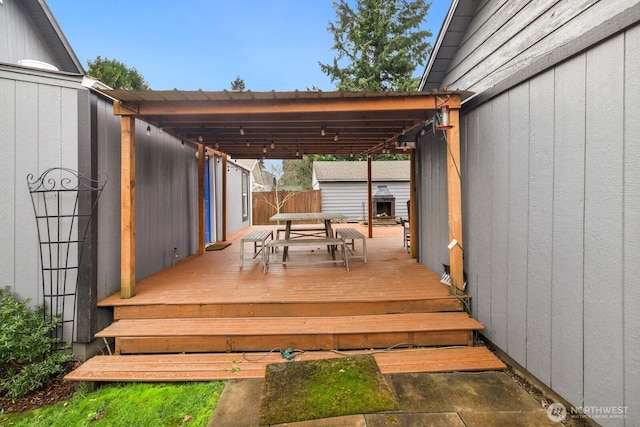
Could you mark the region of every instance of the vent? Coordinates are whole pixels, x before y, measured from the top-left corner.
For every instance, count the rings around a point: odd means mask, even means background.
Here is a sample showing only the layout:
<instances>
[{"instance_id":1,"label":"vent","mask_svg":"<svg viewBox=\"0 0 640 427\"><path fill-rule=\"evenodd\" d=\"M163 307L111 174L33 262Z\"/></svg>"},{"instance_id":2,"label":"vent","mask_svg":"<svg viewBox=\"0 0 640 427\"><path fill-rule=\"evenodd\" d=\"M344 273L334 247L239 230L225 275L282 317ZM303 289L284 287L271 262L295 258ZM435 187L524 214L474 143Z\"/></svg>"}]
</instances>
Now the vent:
<instances>
[{"instance_id":1,"label":"vent","mask_svg":"<svg viewBox=\"0 0 640 427\"><path fill-rule=\"evenodd\" d=\"M53 65L42 61L30 59L24 59L19 61L18 60L18 65L26 67L34 68L51 71L59 71L59 69Z\"/></svg>"}]
</instances>

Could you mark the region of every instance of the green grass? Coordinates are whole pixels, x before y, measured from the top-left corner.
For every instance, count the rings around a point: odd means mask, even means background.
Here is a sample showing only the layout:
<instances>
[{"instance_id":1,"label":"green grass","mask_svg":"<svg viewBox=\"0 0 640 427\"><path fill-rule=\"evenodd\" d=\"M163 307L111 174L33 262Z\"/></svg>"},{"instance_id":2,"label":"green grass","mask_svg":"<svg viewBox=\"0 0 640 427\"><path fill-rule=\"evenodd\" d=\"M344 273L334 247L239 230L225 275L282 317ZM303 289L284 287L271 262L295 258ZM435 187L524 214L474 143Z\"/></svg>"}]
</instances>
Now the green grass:
<instances>
[{"instance_id":1,"label":"green grass","mask_svg":"<svg viewBox=\"0 0 640 427\"><path fill-rule=\"evenodd\" d=\"M57 427L91 426L96 427L134 427L161 426L165 427L185 425L191 427L206 426L212 415L219 398L224 388L225 382L214 382L184 383L135 383L106 385L93 392L86 392L81 389L77 391L71 400L48 407L21 414L0 414L0 426L28 427L36 426Z\"/></svg>"},{"instance_id":2,"label":"green grass","mask_svg":"<svg viewBox=\"0 0 640 427\"><path fill-rule=\"evenodd\" d=\"M373 356L355 356L342 358L271 364L267 366L260 415L260 425L267 425L284 423L354 414L397 410L398 405L389 387L381 373Z\"/></svg>"}]
</instances>

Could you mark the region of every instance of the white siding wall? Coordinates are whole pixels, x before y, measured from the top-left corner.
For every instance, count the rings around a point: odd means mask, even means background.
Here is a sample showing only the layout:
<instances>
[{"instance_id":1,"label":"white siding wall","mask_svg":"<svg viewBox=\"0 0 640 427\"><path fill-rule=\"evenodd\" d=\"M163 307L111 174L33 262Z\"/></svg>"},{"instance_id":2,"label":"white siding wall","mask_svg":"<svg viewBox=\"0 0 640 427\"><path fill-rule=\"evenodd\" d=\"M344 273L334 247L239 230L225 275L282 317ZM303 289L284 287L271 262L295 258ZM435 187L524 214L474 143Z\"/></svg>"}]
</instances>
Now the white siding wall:
<instances>
[{"instance_id":1,"label":"white siding wall","mask_svg":"<svg viewBox=\"0 0 640 427\"><path fill-rule=\"evenodd\" d=\"M637 285L640 269L640 126L636 116L640 103L640 27L636 26L574 57L464 113L461 125L465 270L468 275L468 292L473 296L473 313L486 326L485 335L526 369L572 403L581 406L627 406L627 419L596 419L603 425L640 425L640 385L636 379L640 358L640 289ZM438 272L445 257L446 234L429 231L446 228L446 179L443 175L445 151L430 144L419 147L421 230L421 261Z\"/></svg>"},{"instance_id":2,"label":"white siding wall","mask_svg":"<svg viewBox=\"0 0 640 427\"><path fill-rule=\"evenodd\" d=\"M322 210L325 212L339 212L347 216L349 221L357 221L366 219L368 214L367 191L367 186L366 182L320 182L319 187L322 192ZM409 182L381 181L372 181L372 192L374 195L378 185L387 185L389 191L395 198L395 211L396 217L401 217L405 219L408 217L406 203L409 198Z\"/></svg>"},{"instance_id":3,"label":"white siding wall","mask_svg":"<svg viewBox=\"0 0 640 427\"><path fill-rule=\"evenodd\" d=\"M246 219L243 219L242 210L242 185L243 173L248 174L250 172L242 168L231 161L228 162L227 179L227 235L229 235L251 225L251 190L249 182L248 195L248 215Z\"/></svg>"}]
</instances>

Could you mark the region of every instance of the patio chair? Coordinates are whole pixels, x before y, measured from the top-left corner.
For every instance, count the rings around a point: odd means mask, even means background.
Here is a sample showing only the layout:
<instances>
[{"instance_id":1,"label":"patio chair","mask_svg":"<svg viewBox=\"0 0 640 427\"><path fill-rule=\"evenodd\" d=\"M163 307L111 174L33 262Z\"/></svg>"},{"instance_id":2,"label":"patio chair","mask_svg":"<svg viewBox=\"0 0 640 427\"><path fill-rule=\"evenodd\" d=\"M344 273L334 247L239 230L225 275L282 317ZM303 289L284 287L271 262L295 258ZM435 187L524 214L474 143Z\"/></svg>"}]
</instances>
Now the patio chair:
<instances>
[{"instance_id":1,"label":"patio chair","mask_svg":"<svg viewBox=\"0 0 640 427\"><path fill-rule=\"evenodd\" d=\"M409 219L405 220L401 218L401 223L403 227L403 247L406 247L407 251L408 252L409 252L410 244L410 209L410 200L408 200L407 203L407 212L408 218Z\"/></svg>"}]
</instances>

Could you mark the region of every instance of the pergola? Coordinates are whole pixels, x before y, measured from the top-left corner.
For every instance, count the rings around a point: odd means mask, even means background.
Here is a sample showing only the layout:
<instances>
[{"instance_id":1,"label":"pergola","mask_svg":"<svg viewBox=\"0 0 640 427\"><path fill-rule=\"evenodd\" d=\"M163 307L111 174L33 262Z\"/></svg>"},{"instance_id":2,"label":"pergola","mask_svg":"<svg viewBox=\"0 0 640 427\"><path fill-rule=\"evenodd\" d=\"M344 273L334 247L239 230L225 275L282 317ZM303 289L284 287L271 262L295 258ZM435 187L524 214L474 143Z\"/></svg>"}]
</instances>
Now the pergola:
<instances>
[{"instance_id":1,"label":"pergola","mask_svg":"<svg viewBox=\"0 0 640 427\"><path fill-rule=\"evenodd\" d=\"M371 218L371 156L389 151L400 153L404 150L411 155L411 200L415 200L415 163L412 149L421 130L434 126L434 119L442 111L448 111L448 126L444 127L449 147L447 154L449 241L460 243L451 245L450 258L452 290L461 294L463 280L459 116L460 103L471 93L456 91L411 92L328 92L316 91L298 92L158 91L101 90L104 94L114 99L114 114L121 116L121 245L121 297L129 299L135 292L135 117L148 122L182 139L197 144L199 156L200 208L200 249L204 254L204 162L206 150L218 152L226 162L227 155L237 159L295 159L308 154L368 155L369 237L372 237ZM410 217L416 219L416 203L412 203ZM416 243L410 249L415 257ZM411 233L416 234L413 220Z\"/></svg>"}]
</instances>

